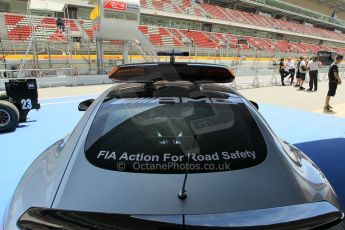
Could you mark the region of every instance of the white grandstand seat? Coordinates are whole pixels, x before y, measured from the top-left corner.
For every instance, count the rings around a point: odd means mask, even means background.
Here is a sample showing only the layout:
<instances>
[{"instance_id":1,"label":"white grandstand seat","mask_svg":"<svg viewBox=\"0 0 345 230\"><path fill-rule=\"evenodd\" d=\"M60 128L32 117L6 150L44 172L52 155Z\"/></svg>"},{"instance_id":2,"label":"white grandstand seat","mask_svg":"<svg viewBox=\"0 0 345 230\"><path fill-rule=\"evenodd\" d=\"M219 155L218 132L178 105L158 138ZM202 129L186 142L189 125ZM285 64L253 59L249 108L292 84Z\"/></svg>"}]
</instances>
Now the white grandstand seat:
<instances>
[{"instance_id":1,"label":"white grandstand seat","mask_svg":"<svg viewBox=\"0 0 345 230\"><path fill-rule=\"evenodd\" d=\"M146 0L140 0L140 4L142 8L149 8L149 7Z\"/></svg>"},{"instance_id":2,"label":"white grandstand seat","mask_svg":"<svg viewBox=\"0 0 345 230\"><path fill-rule=\"evenodd\" d=\"M146 6L147 5L152 5L154 9L162 11L166 11L176 13L182 14L180 13L186 13L181 10L170 0L147 0Z\"/></svg>"},{"instance_id":3,"label":"white grandstand seat","mask_svg":"<svg viewBox=\"0 0 345 230\"><path fill-rule=\"evenodd\" d=\"M44 40L65 41L66 39L57 28L56 23L56 18L48 17L36 16L18 15L9 13L5 13L5 21L8 32L8 35L11 40L16 40L25 41L29 40L34 30L35 38L38 40ZM66 27L70 28L71 35L76 36L80 36L80 32L76 24L75 24L74 20L70 19L64 19Z\"/></svg>"},{"instance_id":4,"label":"white grandstand seat","mask_svg":"<svg viewBox=\"0 0 345 230\"><path fill-rule=\"evenodd\" d=\"M163 46L179 47L184 45L179 39L178 37L174 36L174 33L170 33L169 29L156 27L146 26L142 26L142 25L138 27L140 31L149 38L153 45L159 46Z\"/></svg>"},{"instance_id":5,"label":"white grandstand seat","mask_svg":"<svg viewBox=\"0 0 345 230\"><path fill-rule=\"evenodd\" d=\"M191 39L196 46L204 48L214 48L218 47L218 44L214 41L208 36L207 36L206 32L201 31L187 30L180 30L181 32Z\"/></svg>"},{"instance_id":6,"label":"white grandstand seat","mask_svg":"<svg viewBox=\"0 0 345 230\"><path fill-rule=\"evenodd\" d=\"M284 20L271 18L266 16L259 15L237 10L222 7L208 4L204 3L200 3L201 7L209 14L215 19L226 20L259 26L278 29L285 31L289 31L291 32L307 34L316 36L320 36L328 38L338 39L345 39L345 35L341 33L337 33L333 31L330 31L323 29L312 27L307 26L296 22L289 22Z\"/></svg>"},{"instance_id":7,"label":"white grandstand seat","mask_svg":"<svg viewBox=\"0 0 345 230\"><path fill-rule=\"evenodd\" d=\"M92 28L93 26L92 27L92 22L88 20L79 20L79 22L82 26L85 31L89 37L90 40L93 41L94 41L94 37Z\"/></svg>"},{"instance_id":8,"label":"white grandstand seat","mask_svg":"<svg viewBox=\"0 0 345 230\"><path fill-rule=\"evenodd\" d=\"M192 43L201 48L208 48L229 47L235 49L252 49L270 52L278 51L283 52L314 53L321 49L344 52L345 48L332 47L313 44L291 42L283 40L279 40L274 42L270 39L245 36L240 37L247 40L248 45L238 45L238 38L241 36L236 36L229 34L181 29L157 27L142 25L138 27L148 38L154 45L159 46L182 47ZM340 40L345 39L345 34L318 28L312 26L269 17L212 5L204 3L198 5L192 4L190 0L141 0L142 7L146 6L164 10L168 7L172 12L179 13L184 13L180 10L188 9L188 14L203 17L208 14L217 19L238 22L299 33L307 34ZM9 39L14 40L28 41L34 31L36 39L41 40L66 41L66 37L58 31L56 24L56 18L49 17L20 15L19 14L5 13L5 21ZM88 35L91 41L94 41L92 28L92 24L90 20L79 20L82 27ZM65 19L65 24L70 30L72 34L82 34L74 20L70 19ZM122 44L122 41L107 41L111 44Z\"/></svg>"},{"instance_id":9,"label":"white grandstand seat","mask_svg":"<svg viewBox=\"0 0 345 230\"><path fill-rule=\"evenodd\" d=\"M211 15L216 19L225 20L229 20L229 19L226 15L218 6L202 3L200 4L203 9L209 14Z\"/></svg>"}]
</instances>

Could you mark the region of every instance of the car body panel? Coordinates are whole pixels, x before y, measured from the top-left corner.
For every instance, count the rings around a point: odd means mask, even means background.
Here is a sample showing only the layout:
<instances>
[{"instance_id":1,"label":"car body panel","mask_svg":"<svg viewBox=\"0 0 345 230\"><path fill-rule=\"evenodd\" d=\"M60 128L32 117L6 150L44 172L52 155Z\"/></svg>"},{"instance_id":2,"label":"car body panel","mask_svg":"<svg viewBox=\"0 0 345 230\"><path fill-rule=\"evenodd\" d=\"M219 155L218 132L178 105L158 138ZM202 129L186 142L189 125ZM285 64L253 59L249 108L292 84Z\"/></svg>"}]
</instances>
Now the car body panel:
<instances>
[{"instance_id":1,"label":"car body panel","mask_svg":"<svg viewBox=\"0 0 345 230\"><path fill-rule=\"evenodd\" d=\"M62 178L64 174L69 161L79 140L80 134L93 111L96 104L90 107L90 110L85 113L71 134L60 140L55 143L38 156L26 171L17 187L11 200L10 205L7 209L4 216L4 229L16 229L16 222L23 213L24 210L34 206L50 207L54 199Z\"/></svg>"},{"instance_id":2,"label":"car body panel","mask_svg":"<svg viewBox=\"0 0 345 230\"><path fill-rule=\"evenodd\" d=\"M302 169L311 172L319 172L307 158L295 169L291 162L286 162L289 158L280 156L283 149L276 146L270 131L262 125L261 130L268 146L267 160L257 166L243 170L224 172L196 174L190 174L187 181L188 199L182 201L178 199L177 195L182 185L184 174L165 175L155 174L116 172L97 168L91 165L85 157L83 141L77 145L75 157L70 163L53 205L54 208L70 210L78 206L83 211L111 212L133 214L196 214L226 212L240 211L283 206L317 201L321 201L325 194L333 194L326 178L313 175L302 175L297 172ZM331 197L330 201L335 202L335 198ZM295 182L299 178L303 183ZM87 136L82 134L81 139ZM135 206L131 205L134 201Z\"/></svg>"}]
</instances>

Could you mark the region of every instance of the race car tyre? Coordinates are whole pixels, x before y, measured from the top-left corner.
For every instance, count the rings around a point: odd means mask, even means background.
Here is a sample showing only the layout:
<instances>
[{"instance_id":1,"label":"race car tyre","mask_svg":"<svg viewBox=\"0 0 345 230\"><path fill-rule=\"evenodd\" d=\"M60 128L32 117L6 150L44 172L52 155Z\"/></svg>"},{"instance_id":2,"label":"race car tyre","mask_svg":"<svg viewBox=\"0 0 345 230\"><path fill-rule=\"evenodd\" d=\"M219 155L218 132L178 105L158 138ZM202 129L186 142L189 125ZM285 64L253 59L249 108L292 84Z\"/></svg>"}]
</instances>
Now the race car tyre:
<instances>
[{"instance_id":1,"label":"race car tyre","mask_svg":"<svg viewBox=\"0 0 345 230\"><path fill-rule=\"evenodd\" d=\"M8 96L4 93L0 93L0 100L8 100Z\"/></svg>"},{"instance_id":2,"label":"race car tyre","mask_svg":"<svg viewBox=\"0 0 345 230\"><path fill-rule=\"evenodd\" d=\"M5 101L0 101L0 132L5 132L14 130L17 127L19 119L19 112L16 106L9 102Z\"/></svg>"}]
</instances>

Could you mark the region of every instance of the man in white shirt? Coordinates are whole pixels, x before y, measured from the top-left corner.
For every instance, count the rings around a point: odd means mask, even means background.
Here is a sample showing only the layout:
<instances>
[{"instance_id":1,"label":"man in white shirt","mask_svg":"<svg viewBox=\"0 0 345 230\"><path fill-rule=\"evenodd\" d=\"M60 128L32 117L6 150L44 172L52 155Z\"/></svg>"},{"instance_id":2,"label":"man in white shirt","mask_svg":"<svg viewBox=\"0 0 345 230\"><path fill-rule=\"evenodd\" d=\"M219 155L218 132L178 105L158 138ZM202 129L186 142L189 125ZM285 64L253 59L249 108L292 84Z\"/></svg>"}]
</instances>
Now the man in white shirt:
<instances>
[{"instance_id":1,"label":"man in white shirt","mask_svg":"<svg viewBox=\"0 0 345 230\"><path fill-rule=\"evenodd\" d=\"M289 79L291 79L290 85L292 85L293 81L294 81L295 71L294 61L290 58L292 57L288 57L287 68L288 66L288 71L290 75Z\"/></svg>"},{"instance_id":2,"label":"man in white shirt","mask_svg":"<svg viewBox=\"0 0 345 230\"><path fill-rule=\"evenodd\" d=\"M319 62L317 57L313 57L313 59L308 62L309 76L309 89L306 91L312 91L314 86L314 91L317 91L318 81L318 70L321 65L321 63Z\"/></svg>"}]
</instances>

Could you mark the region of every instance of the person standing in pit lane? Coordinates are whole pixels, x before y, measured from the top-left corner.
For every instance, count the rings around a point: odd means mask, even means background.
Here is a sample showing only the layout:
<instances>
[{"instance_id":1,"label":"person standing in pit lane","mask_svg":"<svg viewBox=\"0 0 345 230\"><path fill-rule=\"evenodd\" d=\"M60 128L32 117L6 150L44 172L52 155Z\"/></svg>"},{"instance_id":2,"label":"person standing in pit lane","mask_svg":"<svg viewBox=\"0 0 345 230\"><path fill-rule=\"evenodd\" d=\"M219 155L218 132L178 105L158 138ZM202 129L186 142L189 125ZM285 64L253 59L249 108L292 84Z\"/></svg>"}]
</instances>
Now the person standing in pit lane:
<instances>
[{"instance_id":1,"label":"person standing in pit lane","mask_svg":"<svg viewBox=\"0 0 345 230\"><path fill-rule=\"evenodd\" d=\"M285 60L283 57L281 60L280 58L279 68L279 72L281 76L282 87L283 86L285 86L284 79L288 74L289 76L288 68L284 61Z\"/></svg>"},{"instance_id":2,"label":"person standing in pit lane","mask_svg":"<svg viewBox=\"0 0 345 230\"><path fill-rule=\"evenodd\" d=\"M301 60L304 58L300 57L298 60L297 65L296 80L296 85L295 83L294 87L299 87L300 85L301 78L300 77L300 66Z\"/></svg>"},{"instance_id":3,"label":"person standing in pit lane","mask_svg":"<svg viewBox=\"0 0 345 230\"><path fill-rule=\"evenodd\" d=\"M305 88L303 86L304 80L305 82L307 68L306 57L302 57L301 60L299 68L300 72L300 79L299 90L305 90Z\"/></svg>"},{"instance_id":4,"label":"person standing in pit lane","mask_svg":"<svg viewBox=\"0 0 345 230\"><path fill-rule=\"evenodd\" d=\"M314 86L314 91L317 91L318 81L318 70L321 65L321 63L319 62L317 57L316 56L312 58L313 59L309 61L307 66L309 70L309 88L306 90L311 92L313 89Z\"/></svg>"},{"instance_id":5,"label":"person standing in pit lane","mask_svg":"<svg viewBox=\"0 0 345 230\"><path fill-rule=\"evenodd\" d=\"M334 97L337 89L337 85L339 84L340 85L342 81L341 80L339 75L339 71L338 64L339 64L343 61L343 57L342 55L338 55L336 58L335 62L331 64L328 74L329 80L329 88L325 101L324 109L323 107L324 112L333 112L333 107L329 104L331 96L332 97Z\"/></svg>"},{"instance_id":6,"label":"person standing in pit lane","mask_svg":"<svg viewBox=\"0 0 345 230\"><path fill-rule=\"evenodd\" d=\"M293 84L295 73L295 69L294 62L291 57L288 57L287 68L288 66L288 71L290 75L291 76L287 79L291 79L290 84L291 85Z\"/></svg>"}]
</instances>

